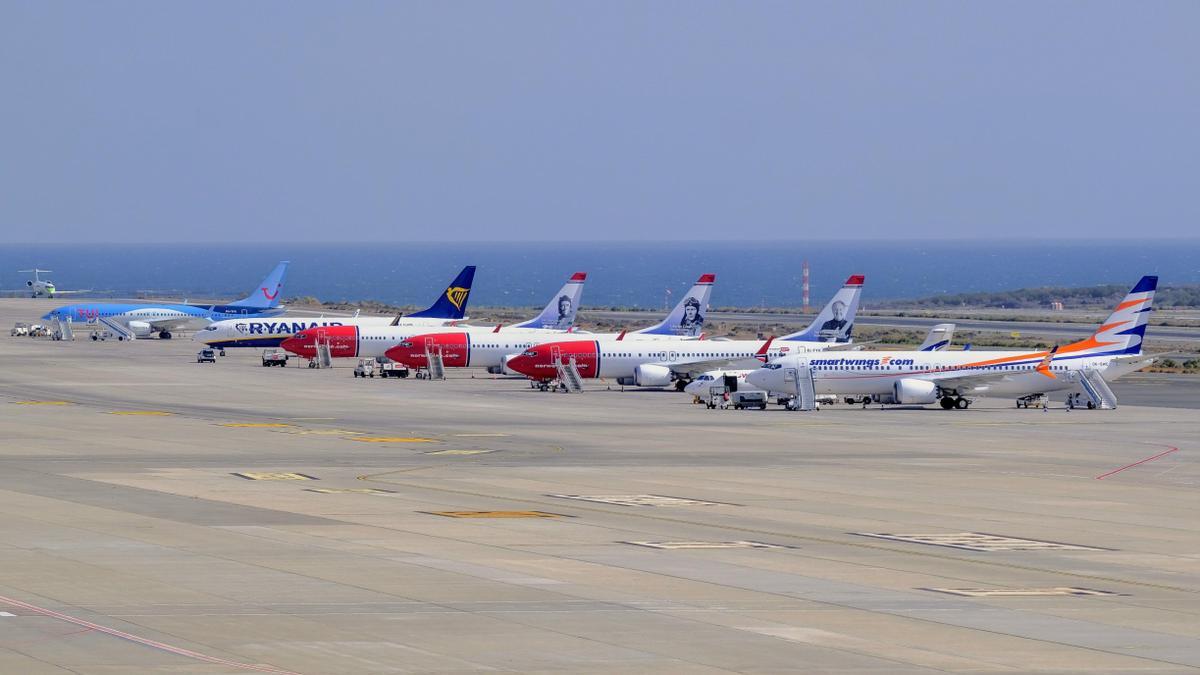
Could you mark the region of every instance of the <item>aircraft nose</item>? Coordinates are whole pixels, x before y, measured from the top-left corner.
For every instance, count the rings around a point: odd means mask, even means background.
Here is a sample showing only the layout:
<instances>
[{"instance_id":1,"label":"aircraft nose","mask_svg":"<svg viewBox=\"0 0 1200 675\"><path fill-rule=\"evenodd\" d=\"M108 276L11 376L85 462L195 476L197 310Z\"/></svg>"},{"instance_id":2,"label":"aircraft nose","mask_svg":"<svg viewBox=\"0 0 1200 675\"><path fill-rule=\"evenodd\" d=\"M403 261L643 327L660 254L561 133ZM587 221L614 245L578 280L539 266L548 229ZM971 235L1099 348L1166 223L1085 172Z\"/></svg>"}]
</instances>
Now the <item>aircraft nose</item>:
<instances>
[{"instance_id":1,"label":"aircraft nose","mask_svg":"<svg viewBox=\"0 0 1200 675\"><path fill-rule=\"evenodd\" d=\"M536 372L535 368L536 358L521 354L510 359L506 365L509 369L526 376L535 376Z\"/></svg>"},{"instance_id":2,"label":"aircraft nose","mask_svg":"<svg viewBox=\"0 0 1200 675\"><path fill-rule=\"evenodd\" d=\"M762 369L755 370L747 374L746 379L747 383L760 389L769 389L768 382L768 377L773 373Z\"/></svg>"},{"instance_id":3,"label":"aircraft nose","mask_svg":"<svg viewBox=\"0 0 1200 675\"><path fill-rule=\"evenodd\" d=\"M300 356L309 356L305 353L306 344L304 340L292 336L287 338L282 341L280 346L287 351Z\"/></svg>"},{"instance_id":4,"label":"aircraft nose","mask_svg":"<svg viewBox=\"0 0 1200 675\"><path fill-rule=\"evenodd\" d=\"M426 367L424 351L419 352L411 343L400 343L384 352L386 357L398 363L415 368Z\"/></svg>"}]
</instances>

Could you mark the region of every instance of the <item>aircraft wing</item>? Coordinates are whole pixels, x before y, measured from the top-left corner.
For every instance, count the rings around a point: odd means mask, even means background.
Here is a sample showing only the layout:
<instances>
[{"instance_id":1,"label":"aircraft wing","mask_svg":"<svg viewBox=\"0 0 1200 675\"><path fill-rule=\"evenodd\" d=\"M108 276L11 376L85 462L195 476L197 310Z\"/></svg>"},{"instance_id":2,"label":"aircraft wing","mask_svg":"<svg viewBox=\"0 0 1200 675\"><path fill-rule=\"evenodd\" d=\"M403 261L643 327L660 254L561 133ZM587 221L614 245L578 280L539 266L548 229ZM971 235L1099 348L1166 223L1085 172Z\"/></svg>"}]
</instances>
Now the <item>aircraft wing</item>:
<instances>
[{"instance_id":1,"label":"aircraft wing","mask_svg":"<svg viewBox=\"0 0 1200 675\"><path fill-rule=\"evenodd\" d=\"M678 361L670 362L660 361L654 364L669 368L676 375L692 378L711 370L745 368L756 368L762 363L753 356L744 357L724 357L682 362Z\"/></svg>"},{"instance_id":2,"label":"aircraft wing","mask_svg":"<svg viewBox=\"0 0 1200 675\"><path fill-rule=\"evenodd\" d=\"M931 374L921 378L931 380L940 387L947 390L953 390L961 394L986 391L991 385L1011 380L1014 375L1020 375L1029 374L1030 370L1019 371L974 373L967 375L951 372Z\"/></svg>"},{"instance_id":3,"label":"aircraft wing","mask_svg":"<svg viewBox=\"0 0 1200 675\"><path fill-rule=\"evenodd\" d=\"M70 295L77 294L88 293L92 292L92 289L81 289L79 290L55 290L53 296L64 295Z\"/></svg>"},{"instance_id":4,"label":"aircraft wing","mask_svg":"<svg viewBox=\"0 0 1200 675\"><path fill-rule=\"evenodd\" d=\"M184 328L191 324L197 317L180 317L178 318L171 318L146 321L154 331L165 331L178 330ZM134 318L134 321L142 320Z\"/></svg>"}]
</instances>

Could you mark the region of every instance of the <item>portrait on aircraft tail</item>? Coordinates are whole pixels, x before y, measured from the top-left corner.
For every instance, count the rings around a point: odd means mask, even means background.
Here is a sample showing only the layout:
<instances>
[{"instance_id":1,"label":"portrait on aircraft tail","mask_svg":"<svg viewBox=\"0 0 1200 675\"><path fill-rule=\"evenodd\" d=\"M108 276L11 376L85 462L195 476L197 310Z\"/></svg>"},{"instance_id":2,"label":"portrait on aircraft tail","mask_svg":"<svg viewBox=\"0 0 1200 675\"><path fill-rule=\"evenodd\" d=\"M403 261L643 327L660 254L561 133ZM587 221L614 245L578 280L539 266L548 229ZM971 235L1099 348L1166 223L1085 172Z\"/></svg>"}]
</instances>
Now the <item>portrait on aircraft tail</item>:
<instances>
[{"instance_id":1,"label":"portrait on aircraft tail","mask_svg":"<svg viewBox=\"0 0 1200 675\"><path fill-rule=\"evenodd\" d=\"M683 317L680 322L678 333L682 335L692 336L696 336L700 334L703 328L704 318L701 311L700 302L694 297L690 297L685 300L684 305Z\"/></svg>"},{"instance_id":2,"label":"portrait on aircraft tail","mask_svg":"<svg viewBox=\"0 0 1200 675\"><path fill-rule=\"evenodd\" d=\"M839 300L835 300L831 305L832 317L821 325L818 335L821 341L843 341L848 338L853 326L851 322L847 320L847 304Z\"/></svg>"}]
</instances>

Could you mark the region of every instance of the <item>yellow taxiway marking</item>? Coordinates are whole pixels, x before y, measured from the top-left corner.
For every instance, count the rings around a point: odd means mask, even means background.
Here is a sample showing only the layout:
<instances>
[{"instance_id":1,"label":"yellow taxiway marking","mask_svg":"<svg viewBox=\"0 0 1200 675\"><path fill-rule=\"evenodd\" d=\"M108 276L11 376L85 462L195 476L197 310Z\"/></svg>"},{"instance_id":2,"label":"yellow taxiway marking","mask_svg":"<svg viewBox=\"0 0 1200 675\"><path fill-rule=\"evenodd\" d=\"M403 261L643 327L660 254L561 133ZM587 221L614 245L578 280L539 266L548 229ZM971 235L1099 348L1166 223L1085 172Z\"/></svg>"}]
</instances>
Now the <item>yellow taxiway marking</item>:
<instances>
[{"instance_id":1,"label":"yellow taxiway marking","mask_svg":"<svg viewBox=\"0 0 1200 675\"><path fill-rule=\"evenodd\" d=\"M327 494L394 494L394 491L375 488L310 488L305 491Z\"/></svg>"},{"instance_id":2,"label":"yellow taxiway marking","mask_svg":"<svg viewBox=\"0 0 1200 675\"><path fill-rule=\"evenodd\" d=\"M314 477L303 474L290 472L237 472L232 475L251 480L318 480Z\"/></svg>"},{"instance_id":3,"label":"yellow taxiway marking","mask_svg":"<svg viewBox=\"0 0 1200 675\"><path fill-rule=\"evenodd\" d=\"M279 428L292 426L291 424L283 423L225 423L220 425L224 427L245 428Z\"/></svg>"},{"instance_id":4,"label":"yellow taxiway marking","mask_svg":"<svg viewBox=\"0 0 1200 675\"><path fill-rule=\"evenodd\" d=\"M349 436L362 435L364 432L340 429L308 429L294 428L285 432L297 435L315 435L338 436Z\"/></svg>"},{"instance_id":5,"label":"yellow taxiway marking","mask_svg":"<svg viewBox=\"0 0 1200 675\"><path fill-rule=\"evenodd\" d=\"M503 518L558 518L562 515L538 511L433 511L428 513L434 515L456 518L492 518L496 519Z\"/></svg>"},{"instance_id":6,"label":"yellow taxiway marking","mask_svg":"<svg viewBox=\"0 0 1200 675\"><path fill-rule=\"evenodd\" d=\"M355 436L348 439L354 441L374 443L427 443L438 442L434 439L417 437L393 437L371 436Z\"/></svg>"},{"instance_id":7,"label":"yellow taxiway marking","mask_svg":"<svg viewBox=\"0 0 1200 675\"><path fill-rule=\"evenodd\" d=\"M124 411L112 411L108 414L117 415L146 416L170 416L174 414L166 411L140 410L126 410Z\"/></svg>"},{"instance_id":8,"label":"yellow taxiway marking","mask_svg":"<svg viewBox=\"0 0 1200 675\"><path fill-rule=\"evenodd\" d=\"M447 449L443 450L432 451L423 453L429 455L450 455L461 456L483 454L495 452L494 450L474 449Z\"/></svg>"},{"instance_id":9,"label":"yellow taxiway marking","mask_svg":"<svg viewBox=\"0 0 1200 675\"><path fill-rule=\"evenodd\" d=\"M15 404L20 405L55 405L60 406L71 405L72 403L68 401L16 401Z\"/></svg>"}]
</instances>

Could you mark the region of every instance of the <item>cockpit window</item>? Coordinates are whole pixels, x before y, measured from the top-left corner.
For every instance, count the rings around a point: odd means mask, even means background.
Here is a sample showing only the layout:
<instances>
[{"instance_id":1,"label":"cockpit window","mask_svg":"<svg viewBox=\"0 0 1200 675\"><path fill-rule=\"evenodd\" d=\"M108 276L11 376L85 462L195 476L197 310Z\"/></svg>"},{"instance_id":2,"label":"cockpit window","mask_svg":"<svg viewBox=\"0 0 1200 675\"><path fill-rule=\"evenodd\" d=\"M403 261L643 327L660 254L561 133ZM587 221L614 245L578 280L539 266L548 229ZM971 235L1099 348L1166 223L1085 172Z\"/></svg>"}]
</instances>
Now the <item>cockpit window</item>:
<instances>
[{"instance_id":1,"label":"cockpit window","mask_svg":"<svg viewBox=\"0 0 1200 675\"><path fill-rule=\"evenodd\" d=\"M537 350L528 350L522 353L522 355L528 357L536 357L538 353Z\"/></svg>"}]
</instances>

